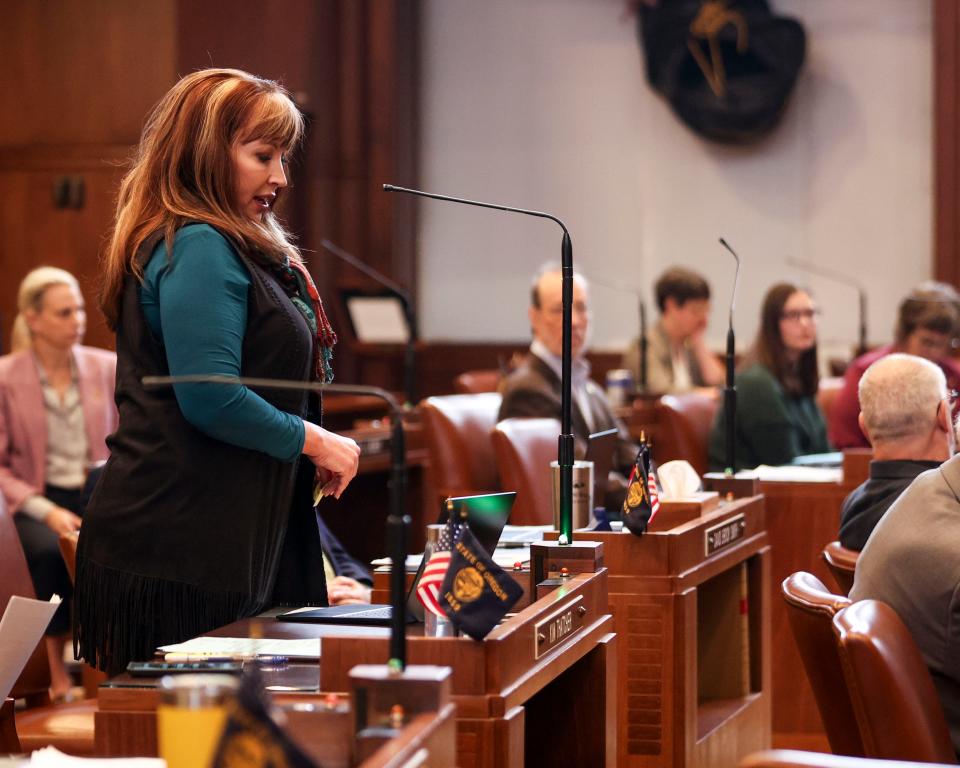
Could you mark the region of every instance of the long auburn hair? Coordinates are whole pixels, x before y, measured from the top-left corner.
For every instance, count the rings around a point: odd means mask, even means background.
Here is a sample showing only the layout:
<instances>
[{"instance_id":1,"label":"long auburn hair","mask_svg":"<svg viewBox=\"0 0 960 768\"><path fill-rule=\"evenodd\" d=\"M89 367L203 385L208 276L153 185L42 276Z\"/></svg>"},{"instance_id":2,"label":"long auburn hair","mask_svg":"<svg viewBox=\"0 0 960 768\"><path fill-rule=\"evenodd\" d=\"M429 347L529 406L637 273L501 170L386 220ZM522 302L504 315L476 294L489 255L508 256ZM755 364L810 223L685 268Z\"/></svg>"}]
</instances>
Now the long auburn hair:
<instances>
[{"instance_id":1,"label":"long auburn hair","mask_svg":"<svg viewBox=\"0 0 960 768\"><path fill-rule=\"evenodd\" d=\"M757 361L769 369L787 393L793 396L812 396L817 393L819 382L817 345L801 353L798 361L794 362L789 357L780 332L780 322L784 307L791 296L798 292L810 293L804 289L789 283L777 283L769 289L764 299L761 311L761 323L754 343L744 362L745 367Z\"/></svg>"},{"instance_id":2,"label":"long auburn hair","mask_svg":"<svg viewBox=\"0 0 960 768\"><path fill-rule=\"evenodd\" d=\"M132 166L120 184L115 221L104 257L100 305L112 330L116 328L124 280L129 273L142 281L142 267L135 258L142 243L154 232L162 229L169 254L177 230L189 221L201 221L216 227L246 253L267 263L280 263L285 257L299 261L299 252L271 210L258 221L245 216L234 200L235 171L232 151L235 144L261 140L288 151L296 146L303 135L303 118L286 91L278 84L235 69L204 69L183 77L155 106L146 121Z\"/></svg>"}]
</instances>

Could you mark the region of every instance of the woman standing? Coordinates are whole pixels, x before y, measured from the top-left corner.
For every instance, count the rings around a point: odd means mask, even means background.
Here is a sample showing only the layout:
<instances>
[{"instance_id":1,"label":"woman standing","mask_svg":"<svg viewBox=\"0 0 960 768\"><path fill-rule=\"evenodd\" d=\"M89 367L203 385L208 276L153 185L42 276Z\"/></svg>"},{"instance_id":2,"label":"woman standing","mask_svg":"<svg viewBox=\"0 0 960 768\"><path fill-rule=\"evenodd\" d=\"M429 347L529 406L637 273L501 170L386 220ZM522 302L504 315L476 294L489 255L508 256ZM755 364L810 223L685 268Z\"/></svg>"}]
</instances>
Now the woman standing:
<instances>
[{"instance_id":1,"label":"woman standing","mask_svg":"<svg viewBox=\"0 0 960 768\"><path fill-rule=\"evenodd\" d=\"M808 293L792 284L779 283L769 289L763 302L760 331L736 378L737 400L735 441L736 469L752 468L761 464L779 465L788 463L798 456L830 451L823 418L815 399L819 382L817 362L817 316L819 311ZM711 468L725 469L725 419L721 408L711 431L709 456Z\"/></svg>"},{"instance_id":2,"label":"woman standing","mask_svg":"<svg viewBox=\"0 0 960 768\"><path fill-rule=\"evenodd\" d=\"M54 592L64 599L48 628L46 644L51 673L51 694L56 698L66 694L71 684L62 660L69 628L71 584L59 549L58 536L80 529L82 509L81 494L89 466L107 458L106 436L117 426L117 412L113 402L116 359L114 353L80 345L86 326L85 304L75 277L62 269L41 266L24 277L18 292L18 313L13 334L19 350L0 359L0 490L17 529L38 598L48 600Z\"/></svg>"},{"instance_id":3,"label":"woman standing","mask_svg":"<svg viewBox=\"0 0 960 768\"><path fill-rule=\"evenodd\" d=\"M334 337L310 276L272 209L287 185L286 158L302 134L302 117L286 93L276 84L234 69L196 71L176 84L149 116L133 166L121 185L115 227L106 253L101 306L117 334L119 431L109 440L111 455L87 512L78 547L75 640L80 655L110 673L122 670L129 660L150 658L158 645L180 641L277 604L327 604L321 548L312 501L314 481L338 498L357 471L359 448L354 442L318 427L319 403L304 393L207 384L178 385L170 389L146 389L140 380L147 375L214 374L328 382Z\"/></svg>"}]
</instances>

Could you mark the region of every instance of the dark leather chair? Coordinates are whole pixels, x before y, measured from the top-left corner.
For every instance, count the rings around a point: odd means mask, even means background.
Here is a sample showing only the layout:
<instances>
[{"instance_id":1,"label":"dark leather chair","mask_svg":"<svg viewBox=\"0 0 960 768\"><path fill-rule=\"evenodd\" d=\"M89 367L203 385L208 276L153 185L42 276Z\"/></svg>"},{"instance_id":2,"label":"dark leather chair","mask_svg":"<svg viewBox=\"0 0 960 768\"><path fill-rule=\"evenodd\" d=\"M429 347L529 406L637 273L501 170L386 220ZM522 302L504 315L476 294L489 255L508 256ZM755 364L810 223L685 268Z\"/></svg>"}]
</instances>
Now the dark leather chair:
<instances>
[{"instance_id":1,"label":"dark leather chair","mask_svg":"<svg viewBox=\"0 0 960 768\"><path fill-rule=\"evenodd\" d=\"M13 699L8 698L0 702L0 754L17 754L21 752L21 746L17 734L16 729L14 705L15 703Z\"/></svg>"},{"instance_id":2,"label":"dark leather chair","mask_svg":"<svg viewBox=\"0 0 960 768\"><path fill-rule=\"evenodd\" d=\"M822 552L822 556L836 582L844 595L848 595L853 585L856 562L859 556L859 552L845 548L837 541L828 543Z\"/></svg>"},{"instance_id":3,"label":"dark leather chair","mask_svg":"<svg viewBox=\"0 0 960 768\"><path fill-rule=\"evenodd\" d=\"M92 755L94 750L94 723L95 701L84 701L61 704L52 704L49 696L50 674L45 642L41 640L15 684L10 696L15 699L25 699L26 709L19 711L16 717L16 728L22 752L29 752L50 745L64 752L76 755ZM36 598L24 554L12 519L0 497L0 615L13 595Z\"/></svg>"},{"instance_id":4,"label":"dark leather chair","mask_svg":"<svg viewBox=\"0 0 960 768\"><path fill-rule=\"evenodd\" d=\"M787 605L787 614L800 655L814 694L817 705L832 751L838 754L864 757L865 753L842 669L834 635L832 621L838 612L851 604L848 598L830 593L822 582L810 573L798 572L788 577L782 584L782 593Z\"/></svg>"},{"instance_id":5,"label":"dark leather chair","mask_svg":"<svg viewBox=\"0 0 960 768\"><path fill-rule=\"evenodd\" d=\"M495 393L428 397L419 404L430 461L430 469L438 498L438 502L450 496L459 496L496 491L500 489L490 434L496 422L501 402L500 394Z\"/></svg>"},{"instance_id":6,"label":"dark leather chair","mask_svg":"<svg viewBox=\"0 0 960 768\"><path fill-rule=\"evenodd\" d=\"M657 429L653 450L658 463L674 460L687 460L701 477L708 469L709 436L718 406L718 401L715 397L695 392L674 395L665 395L658 400L655 407Z\"/></svg>"},{"instance_id":7,"label":"dark leather chair","mask_svg":"<svg viewBox=\"0 0 960 768\"><path fill-rule=\"evenodd\" d=\"M557 419L541 418L509 418L498 423L493 432L493 444L497 467L503 489L518 492L510 520L511 525L547 525L553 523L552 500L552 477L549 464L557 458L557 443L560 432L560 423Z\"/></svg>"},{"instance_id":8,"label":"dark leather chair","mask_svg":"<svg viewBox=\"0 0 960 768\"><path fill-rule=\"evenodd\" d=\"M840 611L833 620L843 671L867 757L896 760L914 760L922 762L956 763L956 756L945 717L928 669L910 632L893 609L881 601L861 600Z\"/></svg>"},{"instance_id":9,"label":"dark leather chair","mask_svg":"<svg viewBox=\"0 0 960 768\"><path fill-rule=\"evenodd\" d=\"M497 392L503 375L499 369L479 369L463 372L454 378L454 391L459 394L475 394L491 392Z\"/></svg>"}]
</instances>

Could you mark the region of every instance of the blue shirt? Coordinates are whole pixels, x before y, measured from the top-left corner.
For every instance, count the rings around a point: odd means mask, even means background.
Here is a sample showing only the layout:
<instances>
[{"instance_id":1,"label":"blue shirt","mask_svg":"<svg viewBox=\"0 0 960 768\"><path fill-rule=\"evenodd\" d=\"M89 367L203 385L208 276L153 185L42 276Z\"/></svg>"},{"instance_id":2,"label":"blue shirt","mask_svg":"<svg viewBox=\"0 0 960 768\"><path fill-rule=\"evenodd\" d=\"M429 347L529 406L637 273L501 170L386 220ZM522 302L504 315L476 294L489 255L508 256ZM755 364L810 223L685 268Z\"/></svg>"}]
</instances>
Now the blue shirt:
<instances>
[{"instance_id":1,"label":"blue shirt","mask_svg":"<svg viewBox=\"0 0 960 768\"><path fill-rule=\"evenodd\" d=\"M247 320L247 303L251 280L248 269L225 238L210 225L190 224L176 232L172 257L168 259L164 241L158 244L147 263L140 292L140 300L148 325L164 346L170 375L207 374L241 376L242 348ZM294 461L302 452L305 434L302 419L277 409L251 390L240 385L178 384L174 388L180 410L190 424L212 437L230 444L261 451L283 461Z\"/></svg>"}]
</instances>

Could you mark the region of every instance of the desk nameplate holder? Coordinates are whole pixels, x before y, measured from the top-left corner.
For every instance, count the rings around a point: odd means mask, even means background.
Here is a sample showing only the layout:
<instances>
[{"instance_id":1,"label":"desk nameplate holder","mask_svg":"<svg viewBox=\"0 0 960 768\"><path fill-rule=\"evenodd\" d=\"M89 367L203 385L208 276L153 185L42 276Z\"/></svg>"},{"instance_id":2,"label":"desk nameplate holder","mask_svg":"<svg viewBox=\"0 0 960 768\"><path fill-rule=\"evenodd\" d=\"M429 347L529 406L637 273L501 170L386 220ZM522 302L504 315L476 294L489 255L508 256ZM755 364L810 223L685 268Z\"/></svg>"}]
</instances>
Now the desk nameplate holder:
<instances>
[{"instance_id":1,"label":"desk nameplate holder","mask_svg":"<svg viewBox=\"0 0 960 768\"><path fill-rule=\"evenodd\" d=\"M531 543L530 566L530 587L529 591L532 600L538 600L576 574L597 572L604 566L603 553L603 543L594 541L578 541L562 545L555 541L544 541Z\"/></svg>"},{"instance_id":2,"label":"desk nameplate holder","mask_svg":"<svg viewBox=\"0 0 960 768\"><path fill-rule=\"evenodd\" d=\"M450 680L452 671L448 666L408 665L401 673L379 664L362 664L353 667L349 672L350 693L354 704L356 747L355 762L362 762L397 734L397 729L390 726L391 714L397 712L396 707L402 708L402 718L407 721L418 714L441 711L451 700Z\"/></svg>"}]
</instances>

